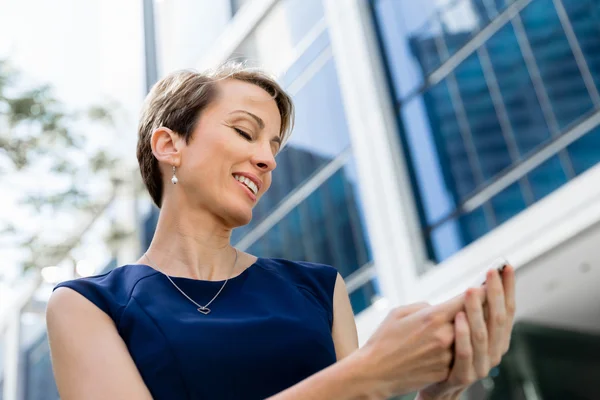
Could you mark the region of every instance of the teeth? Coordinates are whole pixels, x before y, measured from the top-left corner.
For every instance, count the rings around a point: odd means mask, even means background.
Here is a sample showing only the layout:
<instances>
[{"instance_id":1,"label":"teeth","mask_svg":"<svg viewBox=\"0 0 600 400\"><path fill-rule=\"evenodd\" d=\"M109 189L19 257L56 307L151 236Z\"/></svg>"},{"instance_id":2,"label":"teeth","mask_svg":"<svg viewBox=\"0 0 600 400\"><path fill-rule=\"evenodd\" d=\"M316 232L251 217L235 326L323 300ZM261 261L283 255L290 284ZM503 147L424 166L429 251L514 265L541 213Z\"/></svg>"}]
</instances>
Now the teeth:
<instances>
[{"instance_id":1,"label":"teeth","mask_svg":"<svg viewBox=\"0 0 600 400\"><path fill-rule=\"evenodd\" d=\"M258 189L255 183L249 179L245 177L237 175L234 175L234 178L240 182L243 183L256 195L258 191Z\"/></svg>"}]
</instances>

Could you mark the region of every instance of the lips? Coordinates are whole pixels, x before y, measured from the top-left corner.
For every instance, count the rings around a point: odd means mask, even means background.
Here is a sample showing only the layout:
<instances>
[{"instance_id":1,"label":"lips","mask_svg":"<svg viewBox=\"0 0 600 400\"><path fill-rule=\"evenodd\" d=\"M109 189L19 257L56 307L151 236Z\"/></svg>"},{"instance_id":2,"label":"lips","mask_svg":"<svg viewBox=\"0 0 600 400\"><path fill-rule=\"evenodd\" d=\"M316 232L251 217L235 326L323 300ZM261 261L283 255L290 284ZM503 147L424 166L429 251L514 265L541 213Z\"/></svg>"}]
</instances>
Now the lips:
<instances>
[{"instance_id":1,"label":"lips","mask_svg":"<svg viewBox=\"0 0 600 400\"><path fill-rule=\"evenodd\" d=\"M255 175L250 173L244 172L235 172L232 174L234 178L237 176L245 178L253 182L257 189L256 193L257 195L260 191L262 186L262 181Z\"/></svg>"},{"instance_id":2,"label":"lips","mask_svg":"<svg viewBox=\"0 0 600 400\"><path fill-rule=\"evenodd\" d=\"M246 188L254 195L258 194L258 189L256 184L254 182L247 178L242 176L237 175L233 177L235 178L234 179Z\"/></svg>"}]
</instances>

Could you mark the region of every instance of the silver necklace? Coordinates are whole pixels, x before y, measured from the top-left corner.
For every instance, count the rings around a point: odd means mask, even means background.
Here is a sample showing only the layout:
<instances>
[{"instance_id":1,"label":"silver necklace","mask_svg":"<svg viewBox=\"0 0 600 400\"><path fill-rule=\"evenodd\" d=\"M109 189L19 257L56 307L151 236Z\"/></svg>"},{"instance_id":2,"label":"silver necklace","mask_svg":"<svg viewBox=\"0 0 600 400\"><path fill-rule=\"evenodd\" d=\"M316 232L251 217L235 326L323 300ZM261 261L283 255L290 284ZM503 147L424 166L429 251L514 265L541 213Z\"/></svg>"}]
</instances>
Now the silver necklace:
<instances>
[{"instance_id":1,"label":"silver necklace","mask_svg":"<svg viewBox=\"0 0 600 400\"><path fill-rule=\"evenodd\" d=\"M208 307L218 296L221 292L230 278L228 277L223 284L220 289L214 297L204 306L200 305L192 299L181 289L174 283L170 276L164 273L161 269L157 268L156 264L152 261L145 252L144 255L155 269L165 275L174 287L185 297L191 302L198 307L197 311L206 315L211 311ZM238 252L236 248L234 248L235 252L235 258L230 276L235 269L238 257Z\"/></svg>"}]
</instances>

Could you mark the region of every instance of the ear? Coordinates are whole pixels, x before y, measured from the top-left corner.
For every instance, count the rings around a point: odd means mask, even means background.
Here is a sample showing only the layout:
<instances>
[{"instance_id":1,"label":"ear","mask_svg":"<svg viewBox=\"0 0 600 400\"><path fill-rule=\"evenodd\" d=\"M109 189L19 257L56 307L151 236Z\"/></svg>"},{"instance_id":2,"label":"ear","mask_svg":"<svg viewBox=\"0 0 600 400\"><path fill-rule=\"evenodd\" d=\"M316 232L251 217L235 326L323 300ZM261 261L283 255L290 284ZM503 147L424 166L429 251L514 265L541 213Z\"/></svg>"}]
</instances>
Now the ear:
<instances>
[{"instance_id":1,"label":"ear","mask_svg":"<svg viewBox=\"0 0 600 400\"><path fill-rule=\"evenodd\" d=\"M170 129L165 127L160 127L153 132L151 138L151 146L154 155L160 163L164 163L178 167L180 166L182 138Z\"/></svg>"}]
</instances>

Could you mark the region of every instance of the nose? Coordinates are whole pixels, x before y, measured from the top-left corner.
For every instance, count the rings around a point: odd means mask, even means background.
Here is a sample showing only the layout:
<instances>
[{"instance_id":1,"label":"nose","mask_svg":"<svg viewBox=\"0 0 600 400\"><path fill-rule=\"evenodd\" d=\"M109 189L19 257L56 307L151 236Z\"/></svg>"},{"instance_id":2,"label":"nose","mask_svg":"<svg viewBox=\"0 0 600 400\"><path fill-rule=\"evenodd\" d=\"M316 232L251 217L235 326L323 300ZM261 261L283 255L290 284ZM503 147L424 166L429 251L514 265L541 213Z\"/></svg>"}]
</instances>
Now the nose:
<instances>
[{"instance_id":1,"label":"nose","mask_svg":"<svg viewBox=\"0 0 600 400\"><path fill-rule=\"evenodd\" d=\"M268 143L265 145L258 145L254 154L252 162L259 169L264 172L269 172L274 170L277 164L270 145Z\"/></svg>"}]
</instances>

